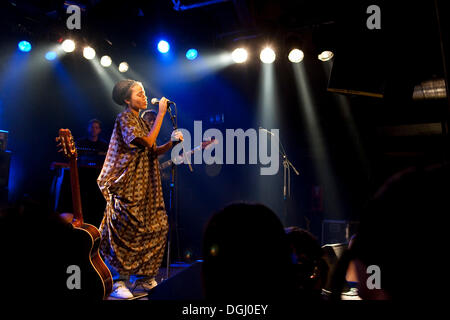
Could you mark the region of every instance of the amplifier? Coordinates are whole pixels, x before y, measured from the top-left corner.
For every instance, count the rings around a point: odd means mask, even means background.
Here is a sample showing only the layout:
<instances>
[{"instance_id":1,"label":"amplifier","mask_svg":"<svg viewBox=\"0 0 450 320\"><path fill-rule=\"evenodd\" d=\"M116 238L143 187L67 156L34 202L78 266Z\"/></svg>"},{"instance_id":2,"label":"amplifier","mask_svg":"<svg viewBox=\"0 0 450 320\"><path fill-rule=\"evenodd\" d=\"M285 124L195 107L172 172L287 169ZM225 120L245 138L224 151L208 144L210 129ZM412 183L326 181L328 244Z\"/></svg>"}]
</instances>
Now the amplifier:
<instances>
[{"instance_id":1,"label":"amplifier","mask_svg":"<svg viewBox=\"0 0 450 320\"><path fill-rule=\"evenodd\" d=\"M7 147L8 135L8 131L0 130L0 151L6 151Z\"/></svg>"},{"instance_id":2,"label":"amplifier","mask_svg":"<svg viewBox=\"0 0 450 320\"><path fill-rule=\"evenodd\" d=\"M11 156L11 152L9 151L5 151L7 152L0 151L0 188L7 188L8 186L9 176L10 166Z\"/></svg>"}]
</instances>

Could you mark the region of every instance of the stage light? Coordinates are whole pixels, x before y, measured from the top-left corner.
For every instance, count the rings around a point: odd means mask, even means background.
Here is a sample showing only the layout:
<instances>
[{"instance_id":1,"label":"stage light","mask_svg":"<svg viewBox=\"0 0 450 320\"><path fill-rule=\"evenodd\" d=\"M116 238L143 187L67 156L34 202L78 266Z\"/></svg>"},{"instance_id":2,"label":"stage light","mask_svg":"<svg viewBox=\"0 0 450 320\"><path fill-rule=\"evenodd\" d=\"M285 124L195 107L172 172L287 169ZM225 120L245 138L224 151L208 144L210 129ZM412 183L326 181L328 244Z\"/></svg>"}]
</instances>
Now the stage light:
<instances>
[{"instance_id":1,"label":"stage light","mask_svg":"<svg viewBox=\"0 0 450 320\"><path fill-rule=\"evenodd\" d=\"M298 63L302 61L304 57L304 54L302 50L296 49L292 49L294 50L291 50L288 56L288 58L291 62L296 63Z\"/></svg>"},{"instance_id":2,"label":"stage light","mask_svg":"<svg viewBox=\"0 0 450 320\"><path fill-rule=\"evenodd\" d=\"M94 58L96 54L95 50L93 48L89 47L85 47L83 50L83 55L86 59L90 60Z\"/></svg>"},{"instance_id":3,"label":"stage light","mask_svg":"<svg viewBox=\"0 0 450 320\"><path fill-rule=\"evenodd\" d=\"M198 51L195 49L189 49L186 53L186 58L190 60L192 60L196 59L198 55Z\"/></svg>"},{"instance_id":4,"label":"stage light","mask_svg":"<svg viewBox=\"0 0 450 320\"><path fill-rule=\"evenodd\" d=\"M333 59L334 53L331 51L323 51L322 53L318 55L318 59L322 61L327 61L331 59L332 57Z\"/></svg>"},{"instance_id":5,"label":"stage light","mask_svg":"<svg viewBox=\"0 0 450 320\"><path fill-rule=\"evenodd\" d=\"M112 59L108 56L106 55L101 58L100 63L103 67L109 67L112 63Z\"/></svg>"},{"instance_id":6,"label":"stage light","mask_svg":"<svg viewBox=\"0 0 450 320\"><path fill-rule=\"evenodd\" d=\"M276 57L275 53L271 48L267 47L268 48L263 49L260 54L260 58L263 63L272 63L274 62Z\"/></svg>"},{"instance_id":7,"label":"stage light","mask_svg":"<svg viewBox=\"0 0 450 320\"><path fill-rule=\"evenodd\" d=\"M236 48L232 53L232 58L235 63L242 63L246 61L248 57L248 54L246 50L242 48Z\"/></svg>"},{"instance_id":8,"label":"stage light","mask_svg":"<svg viewBox=\"0 0 450 320\"><path fill-rule=\"evenodd\" d=\"M160 42L159 40L158 47L157 45L159 51L162 53L167 53L169 51L170 47L169 43L167 41L163 40L161 40Z\"/></svg>"},{"instance_id":9,"label":"stage light","mask_svg":"<svg viewBox=\"0 0 450 320\"><path fill-rule=\"evenodd\" d=\"M45 58L50 61L54 60L57 56L56 52L52 51L50 51L46 53Z\"/></svg>"},{"instance_id":10,"label":"stage light","mask_svg":"<svg viewBox=\"0 0 450 320\"><path fill-rule=\"evenodd\" d=\"M121 62L119 65L119 71L123 73L127 71L129 68L129 67L128 63L124 62Z\"/></svg>"},{"instance_id":11,"label":"stage light","mask_svg":"<svg viewBox=\"0 0 450 320\"><path fill-rule=\"evenodd\" d=\"M61 46L63 50L64 51L69 53L74 51L76 46L74 41L69 39L67 39L62 42Z\"/></svg>"},{"instance_id":12,"label":"stage light","mask_svg":"<svg viewBox=\"0 0 450 320\"><path fill-rule=\"evenodd\" d=\"M18 44L18 46L19 50L23 52L27 52L31 51L32 47L30 42L23 40L25 41L20 41Z\"/></svg>"}]
</instances>

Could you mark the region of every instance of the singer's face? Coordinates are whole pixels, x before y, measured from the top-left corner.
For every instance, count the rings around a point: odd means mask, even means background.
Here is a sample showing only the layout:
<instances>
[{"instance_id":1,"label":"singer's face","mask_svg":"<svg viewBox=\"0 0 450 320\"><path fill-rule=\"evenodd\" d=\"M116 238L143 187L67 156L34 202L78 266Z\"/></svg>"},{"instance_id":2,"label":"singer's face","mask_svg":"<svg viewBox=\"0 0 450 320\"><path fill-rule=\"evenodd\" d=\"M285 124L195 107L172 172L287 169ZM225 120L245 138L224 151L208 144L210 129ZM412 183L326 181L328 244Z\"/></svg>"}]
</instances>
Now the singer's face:
<instances>
[{"instance_id":1,"label":"singer's face","mask_svg":"<svg viewBox=\"0 0 450 320\"><path fill-rule=\"evenodd\" d=\"M147 107L147 99L144 88L141 84L136 84L131 88L130 95L130 99L125 100L128 104L130 108L135 110L137 111L141 110L145 110Z\"/></svg>"}]
</instances>

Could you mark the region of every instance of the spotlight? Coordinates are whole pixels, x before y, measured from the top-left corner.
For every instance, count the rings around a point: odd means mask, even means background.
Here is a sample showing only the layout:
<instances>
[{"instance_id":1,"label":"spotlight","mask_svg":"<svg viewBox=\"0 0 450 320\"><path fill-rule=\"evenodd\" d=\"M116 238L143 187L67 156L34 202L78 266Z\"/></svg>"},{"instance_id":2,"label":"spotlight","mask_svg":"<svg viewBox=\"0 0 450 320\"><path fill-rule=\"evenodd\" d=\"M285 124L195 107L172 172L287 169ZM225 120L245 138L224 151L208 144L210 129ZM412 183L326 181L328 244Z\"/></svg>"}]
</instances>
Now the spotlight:
<instances>
[{"instance_id":1,"label":"spotlight","mask_svg":"<svg viewBox=\"0 0 450 320\"><path fill-rule=\"evenodd\" d=\"M46 53L45 58L49 61L50 61L54 60L57 56L56 52L52 51L50 51Z\"/></svg>"},{"instance_id":2,"label":"spotlight","mask_svg":"<svg viewBox=\"0 0 450 320\"><path fill-rule=\"evenodd\" d=\"M242 63L246 61L248 56L248 54L246 50L242 48L236 48L232 53L232 58L235 63Z\"/></svg>"},{"instance_id":3,"label":"spotlight","mask_svg":"<svg viewBox=\"0 0 450 320\"><path fill-rule=\"evenodd\" d=\"M100 63L103 67L109 67L112 63L112 59L108 56L106 55L101 58Z\"/></svg>"},{"instance_id":4,"label":"spotlight","mask_svg":"<svg viewBox=\"0 0 450 320\"><path fill-rule=\"evenodd\" d=\"M288 56L288 58L291 62L296 63L298 63L302 61L304 57L304 54L302 50L296 49L292 49L294 50L291 50Z\"/></svg>"},{"instance_id":5,"label":"spotlight","mask_svg":"<svg viewBox=\"0 0 450 320\"><path fill-rule=\"evenodd\" d=\"M67 39L62 42L61 46L63 50L63 51L68 52L73 52L75 49L75 42L73 40Z\"/></svg>"},{"instance_id":6,"label":"spotlight","mask_svg":"<svg viewBox=\"0 0 450 320\"><path fill-rule=\"evenodd\" d=\"M322 53L318 55L318 59L322 61L327 61L331 59L332 57L333 59L334 53L331 51L323 51Z\"/></svg>"},{"instance_id":7,"label":"spotlight","mask_svg":"<svg viewBox=\"0 0 450 320\"><path fill-rule=\"evenodd\" d=\"M260 58L263 63L268 63L266 64L272 63L274 62L276 57L275 53L271 48L267 47L268 48L263 49L260 54Z\"/></svg>"},{"instance_id":8,"label":"spotlight","mask_svg":"<svg viewBox=\"0 0 450 320\"><path fill-rule=\"evenodd\" d=\"M162 53L167 53L169 51L170 47L169 43L167 41L163 40L161 40L160 42L159 40L158 47L157 45L159 51Z\"/></svg>"},{"instance_id":9,"label":"spotlight","mask_svg":"<svg viewBox=\"0 0 450 320\"><path fill-rule=\"evenodd\" d=\"M96 54L95 50L93 48L89 47L85 47L83 50L83 55L86 59L90 60L94 58Z\"/></svg>"},{"instance_id":10,"label":"spotlight","mask_svg":"<svg viewBox=\"0 0 450 320\"><path fill-rule=\"evenodd\" d=\"M186 53L186 58L190 60L195 60L198 55L198 51L195 49L189 49Z\"/></svg>"},{"instance_id":11,"label":"spotlight","mask_svg":"<svg viewBox=\"0 0 450 320\"><path fill-rule=\"evenodd\" d=\"M25 41L20 41L18 44L18 46L19 50L23 52L27 52L31 51L32 47L30 42L23 40Z\"/></svg>"},{"instance_id":12,"label":"spotlight","mask_svg":"<svg viewBox=\"0 0 450 320\"><path fill-rule=\"evenodd\" d=\"M129 67L128 63L124 62L121 62L119 65L119 71L123 73L127 71Z\"/></svg>"}]
</instances>

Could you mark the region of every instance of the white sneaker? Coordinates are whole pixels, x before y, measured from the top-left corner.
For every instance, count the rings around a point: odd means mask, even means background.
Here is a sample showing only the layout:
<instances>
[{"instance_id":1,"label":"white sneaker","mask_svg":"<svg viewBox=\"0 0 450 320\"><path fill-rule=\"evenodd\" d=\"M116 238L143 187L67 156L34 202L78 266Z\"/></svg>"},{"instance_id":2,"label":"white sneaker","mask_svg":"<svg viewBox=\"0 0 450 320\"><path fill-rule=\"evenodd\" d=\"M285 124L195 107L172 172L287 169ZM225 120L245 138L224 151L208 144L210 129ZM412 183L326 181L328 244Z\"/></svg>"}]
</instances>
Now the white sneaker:
<instances>
[{"instance_id":1,"label":"white sneaker","mask_svg":"<svg viewBox=\"0 0 450 320\"><path fill-rule=\"evenodd\" d=\"M114 298L123 299L127 299L132 298L134 297L130 290L127 288L124 281L118 281L113 283L113 290L111 294L110 293L110 297Z\"/></svg>"},{"instance_id":2,"label":"white sneaker","mask_svg":"<svg viewBox=\"0 0 450 320\"><path fill-rule=\"evenodd\" d=\"M158 285L158 284L155 279L156 278L152 278L152 279L145 281L139 282L138 285L144 289L144 290L149 291Z\"/></svg>"}]
</instances>

